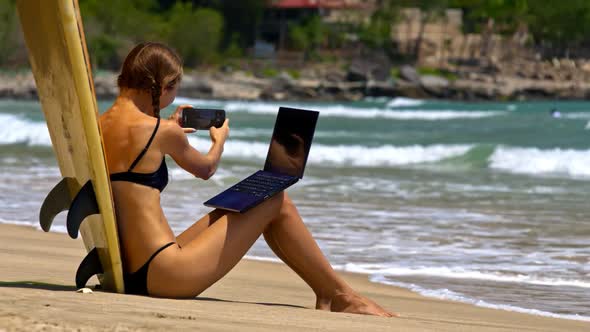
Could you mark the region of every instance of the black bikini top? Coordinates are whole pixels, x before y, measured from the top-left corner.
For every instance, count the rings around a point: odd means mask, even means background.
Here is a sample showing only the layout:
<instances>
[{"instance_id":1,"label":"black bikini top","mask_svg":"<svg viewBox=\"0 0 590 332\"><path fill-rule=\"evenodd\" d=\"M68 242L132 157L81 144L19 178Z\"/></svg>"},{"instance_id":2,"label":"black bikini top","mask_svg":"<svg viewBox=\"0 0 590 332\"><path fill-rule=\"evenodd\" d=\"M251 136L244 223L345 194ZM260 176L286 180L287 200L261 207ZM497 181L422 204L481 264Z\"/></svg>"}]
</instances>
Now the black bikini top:
<instances>
[{"instance_id":1,"label":"black bikini top","mask_svg":"<svg viewBox=\"0 0 590 332\"><path fill-rule=\"evenodd\" d=\"M146 146L145 147L134 161L127 172L115 173L110 175L110 181L127 181L151 187L157 189L162 192L168 183L168 169L164 157L160 166L155 172L149 173L138 173L132 172L132 170L146 153L155 136L160 124L160 118L157 118L157 122L154 130Z\"/></svg>"}]
</instances>

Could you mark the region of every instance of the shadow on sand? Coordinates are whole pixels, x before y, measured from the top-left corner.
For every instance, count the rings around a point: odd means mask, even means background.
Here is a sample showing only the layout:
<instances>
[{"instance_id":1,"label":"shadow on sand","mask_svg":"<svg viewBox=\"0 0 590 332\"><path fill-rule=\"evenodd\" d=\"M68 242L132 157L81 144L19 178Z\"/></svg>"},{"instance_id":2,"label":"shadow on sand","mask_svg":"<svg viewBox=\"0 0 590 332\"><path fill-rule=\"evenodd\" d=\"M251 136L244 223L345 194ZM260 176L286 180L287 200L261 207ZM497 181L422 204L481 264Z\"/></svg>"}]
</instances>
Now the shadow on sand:
<instances>
[{"instance_id":1,"label":"shadow on sand","mask_svg":"<svg viewBox=\"0 0 590 332\"><path fill-rule=\"evenodd\" d=\"M37 289L55 291L75 291L77 290L75 286L71 286L54 284L40 282L30 281L18 281L8 282L0 281L0 287L9 288L20 288Z\"/></svg>"},{"instance_id":2,"label":"shadow on sand","mask_svg":"<svg viewBox=\"0 0 590 332\"><path fill-rule=\"evenodd\" d=\"M296 305L277 303L256 302L240 301L227 300L214 298L204 297L197 297L191 300L203 301L222 302L232 303L251 304L270 306L287 307L292 308L296 308L307 309L307 307Z\"/></svg>"},{"instance_id":3,"label":"shadow on sand","mask_svg":"<svg viewBox=\"0 0 590 332\"><path fill-rule=\"evenodd\" d=\"M0 288L20 288L35 289L53 291L75 291L78 289L74 286L62 285L47 283L31 281L12 281L10 282L0 281ZM278 303L255 302L239 301L225 300L216 298L206 297L197 297L189 300L203 301L220 302L232 303L251 304L270 306L273 306L295 308L308 309L303 306ZM103 291L98 287L92 287L93 291Z\"/></svg>"}]
</instances>

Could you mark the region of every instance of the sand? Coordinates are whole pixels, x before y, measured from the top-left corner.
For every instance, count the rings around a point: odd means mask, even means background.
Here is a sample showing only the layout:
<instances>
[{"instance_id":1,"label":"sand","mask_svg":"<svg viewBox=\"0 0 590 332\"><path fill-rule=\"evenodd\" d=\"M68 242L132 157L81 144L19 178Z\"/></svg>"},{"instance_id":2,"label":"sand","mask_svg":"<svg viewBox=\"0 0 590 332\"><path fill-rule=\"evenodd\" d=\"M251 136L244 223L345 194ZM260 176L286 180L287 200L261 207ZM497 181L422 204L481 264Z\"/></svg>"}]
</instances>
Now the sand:
<instances>
[{"instance_id":1,"label":"sand","mask_svg":"<svg viewBox=\"0 0 590 332\"><path fill-rule=\"evenodd\" d=\"M46 233L31 227L12 225L0 225L0 331L172 331L185 330L224 331L590 331L590 323L581 321L558 319L478 307L467 304L423 297L407 290L368 282L367 276L343 273L344 278L358 291L391 310L402 314L401 318L387 318L326 312L313 309L315 299L311 290L284 264L243 260L224 278L197 298L188 300L161 299L95 291L89 294L77 293L74 284L75 271L85 252L82 241L70 239L66 234ZM98 284L94 277L88 285Z\"/></svg>"}]
</instances>

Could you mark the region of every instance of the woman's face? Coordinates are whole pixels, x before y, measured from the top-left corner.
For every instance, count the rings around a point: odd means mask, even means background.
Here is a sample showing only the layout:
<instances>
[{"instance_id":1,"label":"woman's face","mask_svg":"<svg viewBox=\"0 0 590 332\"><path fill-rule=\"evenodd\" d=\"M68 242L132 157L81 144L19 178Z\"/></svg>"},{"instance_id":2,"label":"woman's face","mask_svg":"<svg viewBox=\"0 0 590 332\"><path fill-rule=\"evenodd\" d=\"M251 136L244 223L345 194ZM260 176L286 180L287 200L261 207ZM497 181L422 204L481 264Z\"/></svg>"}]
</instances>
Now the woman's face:
<instances>
[{"instance_id":1,"label":"woman's face","mask_svg":"<svg viewBox=\"0 0 590 332\"><path fill-rule=\"evenodd\" d=\"M162 92L160 98L160 104L159 106L161 110L171 104L174 100L176 96L178 89L179 82L178 81L174 81L174 82L168 84L162 88Z\"/></svg>"}]
</instances>

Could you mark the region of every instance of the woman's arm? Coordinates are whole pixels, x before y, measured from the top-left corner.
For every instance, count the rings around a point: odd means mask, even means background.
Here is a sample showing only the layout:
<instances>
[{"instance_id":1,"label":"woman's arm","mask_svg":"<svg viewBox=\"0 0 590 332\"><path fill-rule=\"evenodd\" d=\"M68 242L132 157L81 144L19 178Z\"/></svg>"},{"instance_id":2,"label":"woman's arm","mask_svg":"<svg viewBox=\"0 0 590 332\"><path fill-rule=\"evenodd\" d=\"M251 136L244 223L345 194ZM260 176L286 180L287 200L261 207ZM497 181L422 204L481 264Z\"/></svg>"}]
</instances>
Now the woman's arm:
<instances>
[{"instance_id":1,"label":"woman's arm","mask_svg":"<svg viewBox=\"0 0 590 332\"><path fill-rule=\"evenodd\" d=\"M207 180L214 174L218 166L223 150L224 144L229 132L229 122L227 118L222 127L218 128L213 127L209 130L212 141L212 145L207 154L204 155L195 149L189 144L188 139L183 129L175 121L167 121L164 123L165 134L162 140L162 153L169 154L179 166L197 177Z\"/></svg>"}]
</instances>

